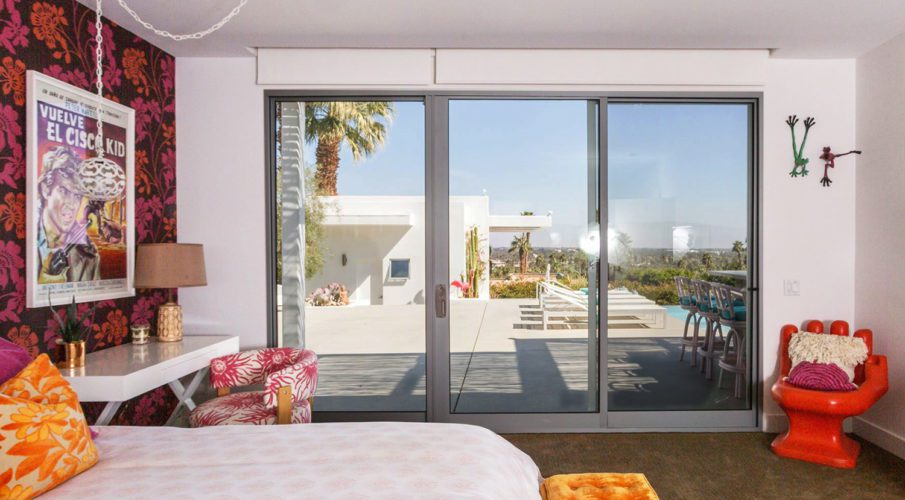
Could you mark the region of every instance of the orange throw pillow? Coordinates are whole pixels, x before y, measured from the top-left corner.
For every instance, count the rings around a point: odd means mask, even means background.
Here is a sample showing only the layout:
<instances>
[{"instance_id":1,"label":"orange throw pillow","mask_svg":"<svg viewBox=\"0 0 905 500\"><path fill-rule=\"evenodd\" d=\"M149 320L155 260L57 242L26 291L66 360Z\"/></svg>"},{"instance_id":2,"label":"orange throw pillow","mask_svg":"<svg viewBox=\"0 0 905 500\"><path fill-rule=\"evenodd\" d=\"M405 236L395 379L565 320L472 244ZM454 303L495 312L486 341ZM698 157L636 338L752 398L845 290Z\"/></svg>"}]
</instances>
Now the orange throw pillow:
<instances>
[{"instance_id":1,"label":"orange throw pillow","mask_svg":"<svg viewBox=\"0 0 905 500\"><path fill-rule=\"evenodd\" d=\"M555 475L547 478L541 486L541 495L543 500L659 500L658 496L651 486L644 474L638 473L582 473L578 474L565 474Z\"/></svg>"},{"instance_id":2,"label":"orange throw pillow","mask_svg":"<svg viewBox=\"0 0 905 500\"><path fill-rule=\"evenodd\" d=\"M90 437L89 428L75 392L46 355L42 354L15 376L0 386L0 498L30 498L47 491L94 465L98 459L98 453Z\"/></svg>"}]
</instances>

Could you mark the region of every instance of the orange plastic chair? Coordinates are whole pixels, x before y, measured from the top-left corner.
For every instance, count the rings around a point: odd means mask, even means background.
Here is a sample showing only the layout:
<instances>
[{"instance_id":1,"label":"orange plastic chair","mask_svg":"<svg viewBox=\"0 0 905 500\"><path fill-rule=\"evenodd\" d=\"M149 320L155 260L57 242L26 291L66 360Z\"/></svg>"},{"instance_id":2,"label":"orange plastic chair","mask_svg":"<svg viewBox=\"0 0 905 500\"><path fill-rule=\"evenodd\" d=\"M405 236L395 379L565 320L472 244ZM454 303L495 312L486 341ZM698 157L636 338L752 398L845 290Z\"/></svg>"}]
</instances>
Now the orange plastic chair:
<instances>
[{"instance_id":1,"label":"orange plastic chair","mask_svg":"<svg viewBox=\"0 0 905 500\"><path fill-rule=\"evenodd\" d=\"M846 392L817 391L796 387L784 381L791 368L788 347L791 336L799 331L794 325L785 325L781 331L781 347L780 380L772 386L772 397L786 413L789 420L789 430L774 439L771 446L776 455L841 468L854 468L860 451L860 445L843 434L842 425L845 418L862 414L888 391L888 370L886 356L873 354L872 331L867 329L857 330L853 336L863 338L868 350L868 360L855 369L855 383L859 385L858 390ZM846 321L833 321L830 327L830 334L849 336L849 326ZM812 333L824 333L823 322L811 321L806 324L805 331Z\"/></svg>"}]
</instances>

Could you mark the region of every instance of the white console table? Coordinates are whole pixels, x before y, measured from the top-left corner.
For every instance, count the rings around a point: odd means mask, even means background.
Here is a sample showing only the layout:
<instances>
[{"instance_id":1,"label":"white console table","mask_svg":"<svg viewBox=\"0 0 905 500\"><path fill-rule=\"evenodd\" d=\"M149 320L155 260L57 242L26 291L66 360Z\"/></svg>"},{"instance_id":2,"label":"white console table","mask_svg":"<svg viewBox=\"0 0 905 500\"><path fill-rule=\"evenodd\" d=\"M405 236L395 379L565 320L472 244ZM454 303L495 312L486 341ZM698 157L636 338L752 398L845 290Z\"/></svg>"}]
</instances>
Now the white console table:
<instances>
[{"instance_id":1,"label":"white console table","mask_svg":"<svg viewBox=\"0 0 905 500\"><path fill-rule=\"evenodd\" d=\"M184 405L191 411L196 407L191 398L204 378L211 359L224 355L239 352L239 338L235 336L186 335L181 342L158 342L154 336L149 343L144 345L126 344L90 353L86 357L85 367L73 369L60 369L61 373L69 382L82 402L107 402L95 425L108 425L123 402L166 384L173 390L179 402L167 422L169 426L178 410ZM195 373L187 387L180 382L180 378Z\"/></svg>"}]
</instances>

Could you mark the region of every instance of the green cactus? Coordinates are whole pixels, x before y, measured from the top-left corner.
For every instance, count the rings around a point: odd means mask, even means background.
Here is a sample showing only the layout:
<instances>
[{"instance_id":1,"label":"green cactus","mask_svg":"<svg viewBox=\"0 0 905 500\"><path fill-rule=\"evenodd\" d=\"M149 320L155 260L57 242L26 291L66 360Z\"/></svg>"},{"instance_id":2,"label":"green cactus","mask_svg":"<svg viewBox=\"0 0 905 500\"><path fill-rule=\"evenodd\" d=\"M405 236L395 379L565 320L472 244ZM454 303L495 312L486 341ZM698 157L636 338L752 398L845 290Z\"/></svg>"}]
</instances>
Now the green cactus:
<instances>
[{"instance_id":1,"label":"green cactus","mask_svg":"<svg viewBox=\"0 0 905 500\"><path fill-rule=\"evenodd\" d=\"M465 254L466 259L465 266L466 266L465 273L462 277L462 281L469 284L469 288L463 292L464 297L469 298L478 298L480 281L483 274L485 263L481 257L481 249L477 226L473 226L465 232L466 244Z\"/></svg>"}]
</instances>

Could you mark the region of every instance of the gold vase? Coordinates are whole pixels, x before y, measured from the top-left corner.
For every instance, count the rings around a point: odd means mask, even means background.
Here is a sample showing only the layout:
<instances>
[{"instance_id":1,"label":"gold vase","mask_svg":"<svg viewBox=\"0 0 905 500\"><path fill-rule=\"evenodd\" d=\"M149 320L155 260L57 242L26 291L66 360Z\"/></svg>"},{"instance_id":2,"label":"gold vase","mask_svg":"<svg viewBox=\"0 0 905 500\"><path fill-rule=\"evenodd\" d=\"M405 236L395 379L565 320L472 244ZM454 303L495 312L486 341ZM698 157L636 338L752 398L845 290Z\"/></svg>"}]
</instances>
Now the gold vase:
<instances>
[{"instance_id":1,"label":"gold vase","mask_svg":"<svg viewBox=\"0 0 905 500\"><path fill-rule=\"evenodd\" d=\"M85 366L86 354L86 341L82 340L83 341L71 342L67 342L63 343L65 356L64 361L60 364L66 368L76 368Z\"/></svg>"}]
</instances>

